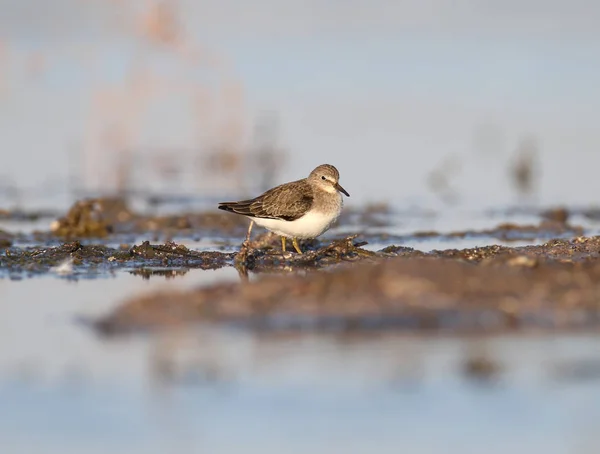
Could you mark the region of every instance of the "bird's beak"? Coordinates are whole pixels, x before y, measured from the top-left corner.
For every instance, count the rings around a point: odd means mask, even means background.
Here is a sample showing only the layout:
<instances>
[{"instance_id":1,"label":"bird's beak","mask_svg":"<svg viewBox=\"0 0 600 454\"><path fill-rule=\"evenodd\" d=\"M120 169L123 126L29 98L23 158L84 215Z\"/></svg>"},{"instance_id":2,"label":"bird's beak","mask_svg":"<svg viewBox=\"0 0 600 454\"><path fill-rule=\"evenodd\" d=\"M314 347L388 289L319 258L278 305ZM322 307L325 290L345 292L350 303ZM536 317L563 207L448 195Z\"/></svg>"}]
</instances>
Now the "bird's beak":
<instances>
[{"instance_id":1,"label":"bird's beak","mask_svg":"<svg viewBox=\"0 0 600 454\"><path fill-rule=\"evenodd\" d=\"M335 189L340 192L344 194L348 197L350 197L350 196L346 190L340 185L336 182L334 185Z\"/></svg>"}]
</instances>

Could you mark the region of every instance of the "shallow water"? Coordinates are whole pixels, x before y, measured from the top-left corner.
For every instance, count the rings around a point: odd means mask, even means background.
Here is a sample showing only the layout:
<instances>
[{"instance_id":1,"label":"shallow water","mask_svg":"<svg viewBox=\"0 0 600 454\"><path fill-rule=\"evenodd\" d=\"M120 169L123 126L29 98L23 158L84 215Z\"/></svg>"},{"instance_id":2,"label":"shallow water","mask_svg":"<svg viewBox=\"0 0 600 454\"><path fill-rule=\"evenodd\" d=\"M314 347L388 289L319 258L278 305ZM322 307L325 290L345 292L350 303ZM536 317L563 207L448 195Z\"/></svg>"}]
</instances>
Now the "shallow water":
<instances>
[{"instance_id":1,"label":"shallow water","mask_svg":"<svg viewBox=\"0 0 600 454\"><path fill-rule=\"evenodd\" d=\"M169 279L158 275L145 279L124 269L87 280L49 275L16 281L0 279L0 402L0 435L5 453L112 452L116 453L209 452L399 452L488 452L593 453L600 441L595 422L600 415L600 346L596 334L519 335L484 338L392 335L337 336L333 335L268 335L203 326L154 335L141 335L108 340L94 333L85 322L112 310L127 297L160 289L180 289L222 281L238 281L238 273L230 267L214 271L177 269L184 273ZM394 227L381 227L392 239L426 228L444 233L464 229L487 229L503 222L534 223L535 216L496 217L474 213L438 213L434 218L394 214L389 220ZM402 245L424 250L453 248L502 243L495 238L413 238ZM192 249L205 250L224 243L227 250L235 248L239 240L233 237L183 241ZM343 234L347 227L328 232L329 238ZM368 245L374 249L389 245L384 241ZM368 235L377 229L358 226ZM586 223L586 232L596 228L593 222Z\"/></svg>"},{"instance_id":2,"label":"shallow water","mask_svg":"<svg viewBox=\"0 0 600 454\"><path fill-rule=\"evenodd\" d=\"M398 448L412 452L510 452L593 453L599 441L595 422L600 414L600 350L596 336L521 336L470 339L391 336L355 337L313 336L270 338L245 333L199 329L148 338L135 337L107 343L53 310L32 311L29 307L26 328L10 335L1 345L19 345L12 360L2 359L0 397L5 411L0 413L0 432L5 452L152 452L341 452L398 452ZM495 365L492 374L469 372L468 364L476 358L486 358ZM72 293L69 282L61 281L50 294L57 296ZM104 309L91 297L80 312L93 313ZM80 291L93 291L93 281L82 281Z\"/></svg>"}]
</instances>

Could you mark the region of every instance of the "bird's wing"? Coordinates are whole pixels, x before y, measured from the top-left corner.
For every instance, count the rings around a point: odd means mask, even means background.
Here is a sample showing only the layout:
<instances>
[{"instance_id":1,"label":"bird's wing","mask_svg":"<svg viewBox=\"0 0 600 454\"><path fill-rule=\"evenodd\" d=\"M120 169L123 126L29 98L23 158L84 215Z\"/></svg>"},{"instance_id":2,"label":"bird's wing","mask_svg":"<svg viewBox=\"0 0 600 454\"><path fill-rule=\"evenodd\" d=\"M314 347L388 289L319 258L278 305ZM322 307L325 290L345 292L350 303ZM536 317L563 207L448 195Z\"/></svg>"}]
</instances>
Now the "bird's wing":
<instances>
[{"instance_id":1,"label":"bird's wing","mask_svg":"<svg viewBox=\"0 0 600 454\"><path fill-rule=\"evenodd\" d=\"M306 180L300 180L293 182L284 184L276 187L253 199L236 202L228 202L220 203L218 208L224 210L247 216L262 218L279 219L288 221L292 221L301 217L310 209L313 203L313 198L312 189Z\"/></svg>"}]
</instances>

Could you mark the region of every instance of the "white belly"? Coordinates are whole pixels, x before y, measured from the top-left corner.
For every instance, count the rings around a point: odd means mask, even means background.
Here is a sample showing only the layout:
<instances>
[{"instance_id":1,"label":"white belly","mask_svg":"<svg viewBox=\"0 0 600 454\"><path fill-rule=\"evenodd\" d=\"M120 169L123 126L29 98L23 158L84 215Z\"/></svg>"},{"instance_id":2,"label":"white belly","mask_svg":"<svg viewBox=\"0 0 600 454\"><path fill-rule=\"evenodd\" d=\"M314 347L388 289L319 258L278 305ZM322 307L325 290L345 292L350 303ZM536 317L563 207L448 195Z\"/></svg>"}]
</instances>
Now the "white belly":
<instances>
[{"instance_id":1,"label":"white belly","mask_svg":"<svg viewBox=\"0 0 600 454\"><path fill-rule=\"evenodd\" d=\"M292 221L288 221L273 219L251 218L259 225L279 235L292 238L294 237L301 239L316 238L329 229L338 217L341 211L341 205L340 209L326 214L321 212L310 212L302 217Z\"/></svg>"}]
</instances>

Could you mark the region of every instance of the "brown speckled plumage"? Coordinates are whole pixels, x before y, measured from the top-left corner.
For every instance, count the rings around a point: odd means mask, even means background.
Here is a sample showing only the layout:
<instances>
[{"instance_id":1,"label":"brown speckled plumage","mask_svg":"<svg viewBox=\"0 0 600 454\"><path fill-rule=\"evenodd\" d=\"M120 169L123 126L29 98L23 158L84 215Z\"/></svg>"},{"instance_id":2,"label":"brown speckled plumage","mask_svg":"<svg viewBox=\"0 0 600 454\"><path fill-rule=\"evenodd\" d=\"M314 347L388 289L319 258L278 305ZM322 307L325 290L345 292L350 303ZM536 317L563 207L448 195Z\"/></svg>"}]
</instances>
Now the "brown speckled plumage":
<instances>
[{"instance_id":1,"label":"brown speckled plumage","mask_svg":"<svg viewBox=\"0 0 600 454\"><path fill-rule=\"evenodd\" d=\"M304 179L280 185L267 191L263 194L253 199L234 202L224 202L219 204L219 209L243 215L260 218L277 219L282 219L288 221L292 221L301 217L312 207L314 199L313 194L313 190L305 178Z\"/></svg>"}]
</instances>

